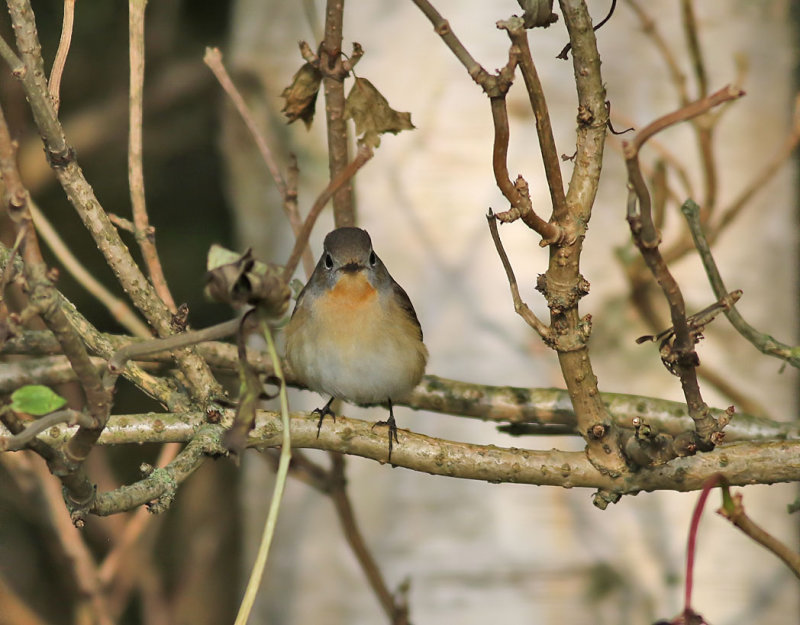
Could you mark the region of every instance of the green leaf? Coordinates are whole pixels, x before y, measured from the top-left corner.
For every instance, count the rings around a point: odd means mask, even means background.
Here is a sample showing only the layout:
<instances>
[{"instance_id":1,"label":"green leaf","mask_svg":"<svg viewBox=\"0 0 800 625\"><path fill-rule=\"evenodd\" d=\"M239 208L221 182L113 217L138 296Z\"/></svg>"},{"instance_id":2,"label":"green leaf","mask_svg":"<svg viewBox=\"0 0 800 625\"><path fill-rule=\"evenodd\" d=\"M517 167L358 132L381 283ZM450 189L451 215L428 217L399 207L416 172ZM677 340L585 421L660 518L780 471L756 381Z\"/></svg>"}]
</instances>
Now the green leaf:
<instances>
[{"instance_id":1,"label":"green leaf","mask_svg":"<svg viewBox=\"0 0 800 625\"><path fill-rule=\"evenodd\" d=\"M11 396L11 407L14 411L26 413L35 416L42 416L60 409L66 405L67 401L46 386L40 385L27 385L16 390Z\"/></svg>"}]
</instances>

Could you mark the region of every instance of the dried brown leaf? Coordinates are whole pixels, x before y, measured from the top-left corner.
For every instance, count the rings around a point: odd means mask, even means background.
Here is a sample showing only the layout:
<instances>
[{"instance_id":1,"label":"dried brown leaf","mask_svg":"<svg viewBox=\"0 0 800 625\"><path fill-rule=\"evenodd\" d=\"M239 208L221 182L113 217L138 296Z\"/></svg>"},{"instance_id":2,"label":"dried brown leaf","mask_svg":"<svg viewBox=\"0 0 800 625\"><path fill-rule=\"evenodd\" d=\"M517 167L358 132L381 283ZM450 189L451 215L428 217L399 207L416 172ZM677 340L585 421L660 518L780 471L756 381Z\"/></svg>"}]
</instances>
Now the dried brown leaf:
<instances>
[{"instance_id":1,"label":"dried brown leaf","mask_svg":"<svg viewBox=\"0 0 800 625\"><path fill-rule=\"evenodd\" d=\"M208 271L206 275L206 283L205 294L212 300L227 303L236 307L246 304L258 306L271 317L279 317L286 312L291 294L289 287L282 281L282 268L272 264L266 264L256 260L249 249L243 254L237 254L215 245L209 251Z\"/></svg>"},{"instance_id":2,"label":"dried brown leaf","mask_svg":"<svg viewBox=\"0 0 800 625\"><path fill-rule=\"evenodd\" d=\"M288 119L288 123L291 123L301 118L309 129L314 117L315 104L319 90L322 76L319 70L310 63L305 63L295 74L291 84L282 91L281 96L286 100L282 110Z\"/></svg>"},{"instance_id":3,"label":"dried brown leaf","mask_svg":"<svg viewBox=\"0 0 800 625\"><path fill-rule=\"evenodd\" d=\"M380 143L379 135L388 132L395 134L404 130L410 130L415 128L411 121L410 113L396 111L389 106L388 102L380 92L365 78L356 78L355 82L348 95L345 107L345 119L351 119L355 122L357 134L363 142L373 147L378 147Z\"/></svg>"}]
</instances>

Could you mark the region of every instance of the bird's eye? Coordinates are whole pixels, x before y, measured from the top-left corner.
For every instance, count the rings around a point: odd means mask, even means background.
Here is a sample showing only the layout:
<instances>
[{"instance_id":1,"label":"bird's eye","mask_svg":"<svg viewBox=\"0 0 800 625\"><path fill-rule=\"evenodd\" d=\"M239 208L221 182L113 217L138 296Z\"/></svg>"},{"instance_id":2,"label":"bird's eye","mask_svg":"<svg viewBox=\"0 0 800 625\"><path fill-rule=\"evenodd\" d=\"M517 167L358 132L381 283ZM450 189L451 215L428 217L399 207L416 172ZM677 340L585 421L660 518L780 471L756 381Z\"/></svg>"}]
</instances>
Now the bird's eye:
<instances>
[{"instance_id":1,"label":"bird's eye","mask_svg":"<svg viewBox=\"0 0 800 625\"><path fill-rule=\"evenodd\" d=\"M377 258L374 252L370 252L369 258L369 262L370 266L375 266L377 261Z\"/></svg>"},{"instance_id":2,"label":"bird's eye","mask_svg":"<svg viewBox=\"0 0 800 625\"><path fill-rule=\"evenodd\" d=\"M333 262L332 258L330 254L326 253L324 261L325 263L326 268L331 269L333 266Z\"/></svg>"}]
</instances>

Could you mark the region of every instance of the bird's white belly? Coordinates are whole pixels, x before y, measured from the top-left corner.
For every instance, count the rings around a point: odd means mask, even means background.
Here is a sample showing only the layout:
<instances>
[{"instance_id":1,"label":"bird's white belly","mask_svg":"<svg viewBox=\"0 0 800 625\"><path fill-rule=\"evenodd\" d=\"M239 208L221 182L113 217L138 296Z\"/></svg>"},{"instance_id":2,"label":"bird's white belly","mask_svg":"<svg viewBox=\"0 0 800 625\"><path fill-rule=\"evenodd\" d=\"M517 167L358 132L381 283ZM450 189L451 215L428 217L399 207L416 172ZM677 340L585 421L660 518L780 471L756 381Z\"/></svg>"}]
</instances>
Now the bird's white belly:
<instances>
[{"instance_id":1,"label":"bird's white belly","mask_svg":"<svg viewBox=\"0 0 800 625\"><path fill-rule=\"evenodd\" d=\"M303 330L306 340L298 341L287 350L290 365L300 379L312 390L358 404L372 404L402 398L416 385L423 372L427 355L424 346L416 337L416 329L405 326L411 324L402 316L403 323L397 323L397 315L384 315L376 297L373 305L361 306L339 315L325 314L325 324L320 323L320 316L312 315L305 319ZM288 342L294 341L296 337L288 336Z\"/></svg>"}]
</instances>

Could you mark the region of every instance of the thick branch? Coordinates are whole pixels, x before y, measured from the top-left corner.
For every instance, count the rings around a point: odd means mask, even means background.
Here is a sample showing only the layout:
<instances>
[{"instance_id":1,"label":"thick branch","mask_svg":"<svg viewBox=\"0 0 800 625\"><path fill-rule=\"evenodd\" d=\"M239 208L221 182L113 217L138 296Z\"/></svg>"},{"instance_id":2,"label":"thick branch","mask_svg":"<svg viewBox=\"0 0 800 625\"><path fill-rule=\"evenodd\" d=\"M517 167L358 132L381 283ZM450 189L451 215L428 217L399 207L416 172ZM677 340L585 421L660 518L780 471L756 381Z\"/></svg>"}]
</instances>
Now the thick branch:
<instances>
[{"instance_id":1,"label":"thick branch","mask_svg":"<svg viewBox=\"0 0 800 625\"><path fill-rule=\"evenodd\" d=\"M657 490L691 491L700 489L710 476L720 472L730 485L800 481L800 463L788 461L800 456L800 441L745 442L721 445L707 453L675 459L664 465L650 469L644 468L616 479L597 470L583 452L543 451L467 444L433 438L401 429L392 459L394 465L431 474L486 481L605 489L620 494ZM185 451L159 476L155 472L144 481L97 497L95 510L99 515L134 508L171 491L200 464L206 454L216 455L224 452L220 438L233 417L233 410L221 413L222 422L217 425L206 424L196 429L205 415L197 414L194 421L186 415L173 416L168 420L166 415L127 415L112 418L99 443L192 441ZM317 418L312 415L294 414L291 421L293 447L323 449L361 456L384 464L386 457L385 433L373 423L339 416L317 436ZM280 446L282 434L280 414L258 410L255 426L248 441L249 447Z\"/></svg>"},{"instance_id":2,"label":"thick branch","mask_svg":"<svg viewBox=\"0 0 800 625\"><path fill-rule=\"evenodd\" d=\"M558 225L573 235L559 245L551 246L548 270L538 281L537 288L547 299L559 362L577 417L577 427L586 442L588 459L599 469L613 475L619 475L626 471L626 464L621 449L617 430L600 397L587 346L591 328L591 316L579 316L578 301L588 292L589 284L580 274L580 258L585 228L590 218L599 180L608 115L600 68L600 61L590 15L583 0L560 0L561 7L573 51L573 69L579 101L577 139L575 164L566 199L568 209Z\"/></svg>"},{"instance_id":3,"label":"thick branch","mask_svg":"<svg viewBox=\"0 0 800 625\"><path fill-rule=\"evenodd\" d=\"M530 388L485 385L426 375L406 401L396 403L414 409L478 419L510 425L510 432L520 435L530 434L577 433L577 420L567 391L553 388ZM636 418L652 427L654 432L677 436L691 428L692 422L684 403L642 396L602 392L601 397L617 427L631 429ZM8 393L25 384L56 384L75 380L74 374L64 356L47 356L4 365L0 379L0 393ZM726 441L731 442L747 440L800 439L800 428L795 421L781 422L737 411L726 429ZM54 353L60 348L49 332L27 332L22 337L8 340L1 353L11 354ZM233 344L210 342L198 345L198 351L212 366L233 374L238 370L237 348ZM260 374L271 375L273 371L265 355L248 349L247 360ZM156 362L171 363L173 359L167 351L140 357ZM130 339L107 335L112 351L122 348ZM93 358L92 362L99 371L106 369L106 360ZM709 408L711 415L717 419L726 413L722 409ZM286 380L292 386L302 388L290 379Z\"/></svg>"}]
</instances>

